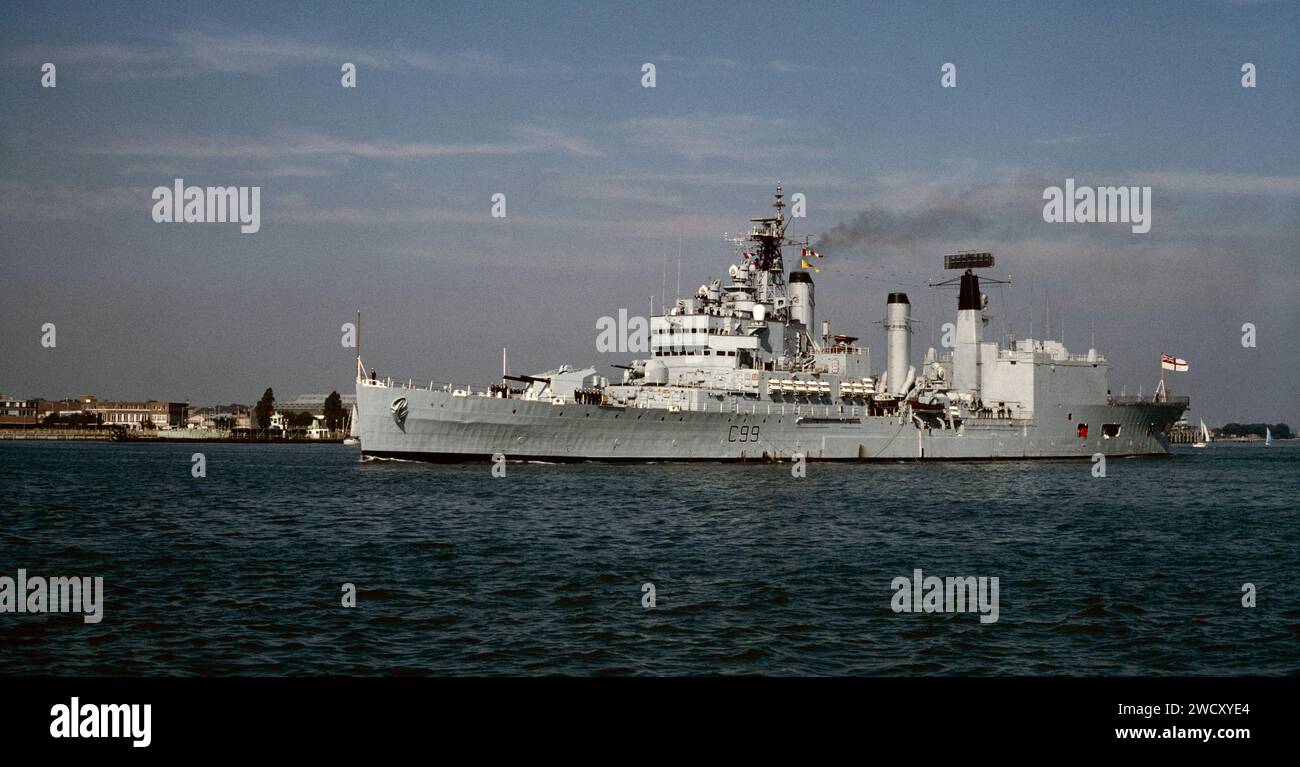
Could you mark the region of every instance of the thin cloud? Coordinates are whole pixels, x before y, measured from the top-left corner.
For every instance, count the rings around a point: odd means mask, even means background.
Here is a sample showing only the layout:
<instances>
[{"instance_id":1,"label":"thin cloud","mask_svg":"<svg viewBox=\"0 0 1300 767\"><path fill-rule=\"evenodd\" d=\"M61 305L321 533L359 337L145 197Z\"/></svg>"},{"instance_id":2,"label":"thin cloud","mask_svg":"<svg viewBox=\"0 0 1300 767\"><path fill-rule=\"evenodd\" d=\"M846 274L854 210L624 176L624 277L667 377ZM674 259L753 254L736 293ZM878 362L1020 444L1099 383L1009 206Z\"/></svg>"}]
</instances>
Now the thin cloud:
<instances>
[{"instance_id":1,"label":"thin cloud","mask_svg":"<svg viewBox=\"0 0 1300 767\"><path fill-rule=\"evenodd\" d=\"M219 35L197 32L183 32L175 37L176 49L182 59L212 71L256 74L271 69L293 65L338 64L347 61L365 67L387 70L407 68L447 75L473 75L518 73L524 70L508 65L495 55L478 51L444 52L435 53L401 48L385 49L324 44L254 33Z\"/></svg>"},{"instance_id":2,"label":"thin cloud","mask_svg":"<svg viewBox=\"0 0 1300 767\"><path fill-rule=\"evenodd\" d=\"M698 115L639 118L624 122L624 129L633 143L693 160L715 158L758 162L766 157L776 156L812 158L825 156L824 152L802 146L799 126L794 120L780 118L767 118L750 115Z\"/></svg>"},{"instance_id":3,"label":"thin cloud","mask_svg":"<svg viewBox=\"0 0 1300 767\"><path fill-rule=\"evenodd\" d=\"M1236 195L1300 195L1300 176L1267 176L1233 173L1157 171L1134 173L1129 183L1185 193Z\"/></svg>"},{"instance_id":4,"label":"thin cloud","mask_svg":"<svg viewBox=\"0 0 1300 767\"><path fill-rule=\"evenodd\" d=\"M146 216L151 203L150 194L152 188L123 186L95 189L48 184L35 184L24 181L0 180L0 219L44 222L57 221L82 221L99 218L105 215L118 215L130 211L143 211Z\"/></svg>"},{"instance_id":5,"label":"thin cloud","mask_svg":"<svg viewBox=\"0 0 1300 767\"><path fill-rule=\"evenodd\" d=\"M269 209L266 218L269 223L301 225L338 224L358 226L380 225L448 223L465 224L485 223L487 215L474 215L456 211L427 208L394 208L376 209L348 207L315 209L297 205L291 205L278 208Z\"/></svg>"},{"instance_id":6,"label":"thin cloud","mask_svg":"<svg viewBox=\"0 0 1300 767\"><path fill-rule=\"evenodd\" d=\"M511 131L515 138L507 141L454 143L438 142L359 141L313 133L281 136L264 141L244 139L192 138L124 141L104 148L86 148L85 153L117 156L204 159L260 160L290 157L312 157L340 159L370 159L392 161L464 156L503 156L551 152L584 157L601 156L601 151L582 138L554 130L519 125Z\"/></svg>"},{"instance_id":7,"label":"thin cloud","mask_svg":"<svg viewBox=\"0 0 1300 767\"><path fill-rule=\"evenodd\" d=\"M814 71L814 67L805 64L783 60L773 60L768 62L769 67L776 72L789 74L800 73L806 73Z\"/></svg>"},{"instance_id":8,"label":"thin cloud","mask_svg":"<svg viewBox=\"0 0 1300 767\"><path fill-rule=\"evenodd\" d=\"M297 66L329 66L337 69L344 61L356 64L359 68L389 71L407 69L449 76L479 77L523 74L536 70L508 63L494 54L475 50L434 52L400 47L390 49L312 42L257 33L221 34L184 30L159 43L95 42L53 45L33 44L13 48L2 58L8 66L23 67L47 61L83 68L90 79L170 78L212 73L254 75L268 75L277 70Z\"/></svg>"},{"instance_id":9,"label":"thin cloud","mask_svg":"<svg viewBox=\"0 0 1300 767\"><path fill-rule=\"evenodd\" d=\"M1070 134L1072 135L1057 136L1037 139L1034 143L1044 146L1057 146L1076 145L1095 140L1102 137L1086 134Z\"/></svg>"},{"instance_id":10,"label":"thin cloud","mask_svg":"<svg viewBox=\"0 0 1300 767\"><path fill-rule=\"evenodd\" d=\"M747 174L723 173L647 171L610 174L593 178L614 182L633 184L657 183L665 186L714 187L732 188L737 187L757 187L774 189L775 185L782 184L788 193L798 191L800 187L817 188L846 187L860 183L836 174L804 171L773 172L769 174Z\"/></svg>"},{"instance_id":11,"label":"thin cloud","mask_svg":"<svg viewBox=\"0 0 1300 767\"><path fill-rule=\"evenodd\" d=\"M335 171L329 168L300 164L282 164L257 169L258 178L326 178L334 175ZM195 168L174 160L170 162L148 162L132 163L122 167L121 171L124 175L156 177L160 175L167 176L181 176L195 172Z\"/></svg>"}]
</instances>

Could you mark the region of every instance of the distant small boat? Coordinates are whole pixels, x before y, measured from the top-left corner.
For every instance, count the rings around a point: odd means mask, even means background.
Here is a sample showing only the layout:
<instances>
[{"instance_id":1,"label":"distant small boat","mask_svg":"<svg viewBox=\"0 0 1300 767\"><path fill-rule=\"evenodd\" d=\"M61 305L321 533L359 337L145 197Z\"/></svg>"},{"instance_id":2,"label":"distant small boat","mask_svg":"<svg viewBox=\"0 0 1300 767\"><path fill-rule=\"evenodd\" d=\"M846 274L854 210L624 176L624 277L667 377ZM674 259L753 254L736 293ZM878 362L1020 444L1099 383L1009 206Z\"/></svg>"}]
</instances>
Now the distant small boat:
<instances>
[{"instance_id":1,"label":"distant small boat","mask_svg":"<svg viewBox=\"0 0 1300 767\"><path fill-rule=\"evenodd\" d=\"M1265 446L1268 447L1272 445L1272 436L1270 428L1266 427L1266 433Z\"/></svg>"},{"instance_id":2,"label":"distant small boat","mask_svg":"<svg viewBox=\"0 0 1300 767\"><path fill-rule=\"evenodd\" d=\"M1197 448L1205 448L1210 440L1210 436L1207 428L1202 418L1200 422L1201 439L1193 444L1192 447Z\"/></svg>"},{"instance_id":3,"label":"distant small boat","mask_svg":"<svg viewBox=\"0 0 1300 767\"><path fill-rule=\"evenodd\" d=\"M352 406L349 421L350 426L349 430L349 434L343 441L343 445L355 445L360 444L357 416L357 409L355 403Z\"/></svg>"}]
</instances>

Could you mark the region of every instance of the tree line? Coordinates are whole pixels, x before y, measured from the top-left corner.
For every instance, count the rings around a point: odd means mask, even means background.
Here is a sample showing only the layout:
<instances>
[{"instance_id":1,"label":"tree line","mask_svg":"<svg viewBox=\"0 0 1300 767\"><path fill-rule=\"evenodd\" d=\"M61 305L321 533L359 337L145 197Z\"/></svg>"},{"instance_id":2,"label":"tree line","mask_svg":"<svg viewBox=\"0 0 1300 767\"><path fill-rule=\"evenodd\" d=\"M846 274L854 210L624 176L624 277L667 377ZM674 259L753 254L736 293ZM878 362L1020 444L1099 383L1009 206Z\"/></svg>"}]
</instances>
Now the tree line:
<instances>
[{"instance_id":1,"label":"tree line","mask_svg":"<svg viewBox=\"0 0 1300 767\"><path fill-rule=\"evenodd\" d=\"M343 406L341 397L337 391L332 391L325 400L323 407L323 413L326 429L337 430L342 428L347 414ZM273 389L268 387L254 409L254 419L260 429L270 429L272 415L276 412ZM293 428L305 428L310 426L312 421L312 413L291 413L286 415L286 422Z\"/></svg>"},{"instance_id":2,"label":"tree line","mask_svg":"<svg viewBox=\"0 0 1300 767\"><path fill-rule=\"evenodd\" d=\"M1249 436L1253 435L1262 438L1266 436L1266 429L1271 429L1273 437L1280 439L1288 439L1293 436L1290 427L1284 423L1271 424L1259 423L1242 424L1233 422L1225 425L1217 431L1223 436L1236 437Z\"/></svg>"}]
</instances>

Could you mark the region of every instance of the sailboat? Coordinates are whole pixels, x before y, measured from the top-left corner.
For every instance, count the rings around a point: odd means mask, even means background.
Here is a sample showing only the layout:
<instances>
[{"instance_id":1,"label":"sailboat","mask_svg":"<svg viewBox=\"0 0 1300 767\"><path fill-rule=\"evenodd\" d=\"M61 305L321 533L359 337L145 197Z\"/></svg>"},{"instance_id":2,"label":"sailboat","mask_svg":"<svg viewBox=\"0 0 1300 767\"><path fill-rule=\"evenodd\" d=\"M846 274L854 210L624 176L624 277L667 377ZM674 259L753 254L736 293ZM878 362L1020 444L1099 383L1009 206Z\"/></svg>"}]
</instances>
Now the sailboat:
<instances>
[{"instance_id":1,"label":"sailboat","mask_svg":"<svg viewBox=\"0 0 1300 767\"><path fill-rule=\"evenodd\" d=\"M1193 443L1192 447L1197 448L1204 448L1210 440L1210 437L1208 429L1202 419L1200 419L1200 425L1201 437L1199 441Z\"/></svg>"},{"instance_id":2,"label":"sailboat","mask_svg":"<svg viewBox=\"0 0 1300 767\"><path fill-rule=\"evenodd\" d=\"M360 444L360 437L357 408L355 400L351 408L349 423L349 434L343 441L343 445L355 445ZM356 352L354 374L359 381L364 375L364 369L361 363L359 351L361 320L361 312L357 311L357 316L355 346Z\"/></svg>"},{"instance_id":3,"label":"sailboat","mask_svg":"<svg viewBox=\"0 0 1300 767\"><path fill-rule=\"evenodd\" d=\"M350 423L349 436L343 440L343 444L348 445L355 445L360 443L359 434L359 430L357 420L357 411L355 403L352 405L349 422Z\"/></svg>"},{"instance_id":4,"label":"sailboat","mask_svg":"<svg viewBox=\"0 0 1300 767\"><path fill-rule=\"evenodd\" d=\"M1266 435L1265 446L1269 448L1272 444L1272 440L1271 429L1268 427L1266 427Z\"/></svg>"}]
</instances>

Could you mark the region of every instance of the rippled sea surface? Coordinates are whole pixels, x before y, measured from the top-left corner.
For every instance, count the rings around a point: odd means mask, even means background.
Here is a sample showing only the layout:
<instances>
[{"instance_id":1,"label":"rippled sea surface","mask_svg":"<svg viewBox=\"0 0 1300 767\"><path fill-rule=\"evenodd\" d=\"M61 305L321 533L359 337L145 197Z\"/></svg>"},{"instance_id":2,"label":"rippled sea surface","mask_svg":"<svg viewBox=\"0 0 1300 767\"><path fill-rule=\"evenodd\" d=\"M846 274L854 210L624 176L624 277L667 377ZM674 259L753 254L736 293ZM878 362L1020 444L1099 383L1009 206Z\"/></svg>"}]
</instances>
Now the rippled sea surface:
<instances>
[{"instance_id":1,"label":"rippled sea surface","mask_svg":"<svg viewBox=\"0 0 1300 767\"><path fill-rule=\"evenodd\" d=\"M25 675L758 674L1270 675L1300 672L1300 445L1216 445L1163 459L1111 460L1102 479L1084 462L855 465L809 464L807 478L793 479L788 465L508 465L506 478L492 479L489 465L445 466L360 460L357 448L337 445L100 444L0 442L0 575L103 576L104 619L90 626L77 615L0 614L0 673ZM919 568L927 575L999 577L999 620L986 626L976 614L893 613L891 580ZM193 452L206 454L207 478L191 477ZM357 607L341 607L343 583L356 585ZM1244 583L1257 588L1257 607L1241 606ZM655 585L655 607L642 607L645 583Z\"/></svg>"}]
</instances>

